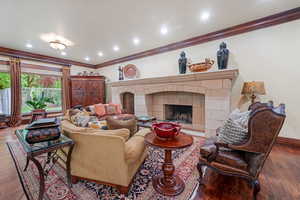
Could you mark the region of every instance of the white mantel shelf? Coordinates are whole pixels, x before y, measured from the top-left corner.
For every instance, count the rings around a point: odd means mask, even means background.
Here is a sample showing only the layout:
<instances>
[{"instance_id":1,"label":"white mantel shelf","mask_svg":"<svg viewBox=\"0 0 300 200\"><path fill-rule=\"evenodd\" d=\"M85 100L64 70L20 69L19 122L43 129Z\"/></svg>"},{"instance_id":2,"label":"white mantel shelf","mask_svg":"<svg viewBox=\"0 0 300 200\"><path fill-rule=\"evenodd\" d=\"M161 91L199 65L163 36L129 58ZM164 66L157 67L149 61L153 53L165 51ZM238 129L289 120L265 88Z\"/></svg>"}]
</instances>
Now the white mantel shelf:
<instances>
[{"instance_id":1,"label":"white mantel shelf","mask_svg":"<svg viewBox=\"0 0 300 200\"><path fill-rule=\"evenodd\" d=\"M234 80L238 75L239 71L238 69L228 69L224 70L221 70L204 72L200 72L185 74L183 74L168 76L149 78L137 79L127 80L112 82L108 82L107 84L112 87L124 86L137 85L153 84L170 83L174 83L190 81L212 80L227 79Z\"/></svg>"}]
</instances>

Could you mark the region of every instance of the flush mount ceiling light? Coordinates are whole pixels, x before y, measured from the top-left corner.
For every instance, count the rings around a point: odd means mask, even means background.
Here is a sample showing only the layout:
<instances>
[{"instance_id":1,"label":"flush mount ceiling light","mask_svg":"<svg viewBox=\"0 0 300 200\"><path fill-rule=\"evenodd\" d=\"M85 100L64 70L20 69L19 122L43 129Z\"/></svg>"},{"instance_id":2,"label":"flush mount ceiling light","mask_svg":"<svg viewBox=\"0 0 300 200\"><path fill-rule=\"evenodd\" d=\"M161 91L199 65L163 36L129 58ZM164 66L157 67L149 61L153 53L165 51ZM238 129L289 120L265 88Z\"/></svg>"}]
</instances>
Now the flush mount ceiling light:
<instances>
[{"instance_id":1,"label":"flush mount ceiling light","mask_svg":"<svg viewBox=\"0 0 300 200\"><path fill-rule=\"evenodd\" d=\"M32 44L28 43L26 45L27 48L32 48L33 47Z\"/></svg>"},{"instance_id":2,"label":"flush mount ceiling light","mask_svg":"<svg viewBox=\"0 0 300 200\"><path fill-rule=\"evenodd\" d=\"M64 50L67 46L61 42L57 40L55 41L48 42L50 43L50 47L51 47L57 50Z\"/></svg>"},{"instance_id":3,"label":"flush mount ceiling light","mask_svg":"<svg viewBox=\"0 0 300 200\"><path fill-rule=\"evenodd\" d=\"M201 18L202 21L207 21L210 17L210 13L206 11L202 13L200 18Z\"/></svg>"},{"instance_id":4,"label":"flush mount ceiling light","mask_svg":"<svg viewBox=\"0 0 300 200\"><path fill-rule=\"evenodd\" d=\"M166 35L168 32L168 30L166 26L162 26L160 30L160 31L162 35Z\"/></svg>"},{"instance_id":5,"label":"flush mount ceiling light","mask_svg":"<svg viewBox=\"0 0 300 200\"><path fill-rule=\"evenodd\" d=\"M61 54L61 55L66 56L67 55L66 52L62 51Z\"/></svg>"},{"instance_id":6,"label":"flush mount ceiling light","mask_svg":"<svg viewBox=\"0 0 300 200\"><path fill-rule=\"evenodd\" d=\"M62 50L66 48L66 47L73 46L74 44L73 42L67 39L62 36L58 35L54 33L45 33L47 34L42 34L40 37L43 41L48 42L52 48L59 50Z\"/></svg>"},{"instance_id":7,"label":"flush mount ceiling light","mask_svg":"<svg viewBox=\"0 0 300 200\"><path fill-rule=\"evenodd\" d=\"M102 52L98 52L98 56L102 57L103 55L103 53Z\"/></svg>"},{"instance_id":8,"label":"flush mount ceiling light","mask_svg":"<svg viewBox=\"0 0 300 200\"><path fill-rule=\"evenodd\" d=\"M136 45L138 45L140 43L140 39L136 37L136 38L133 39L133 43Z\"/></svg>"},{"instance_id":9,"label":"flush mount ceiling light","mask_svg":"<svg viewBox=\"0 0 300 200\"><path fill-rule=\"evenodd\" d=\"M120 49L116 44L113 48L114 51L119 51Z\"/></svg>"}]
</instances>

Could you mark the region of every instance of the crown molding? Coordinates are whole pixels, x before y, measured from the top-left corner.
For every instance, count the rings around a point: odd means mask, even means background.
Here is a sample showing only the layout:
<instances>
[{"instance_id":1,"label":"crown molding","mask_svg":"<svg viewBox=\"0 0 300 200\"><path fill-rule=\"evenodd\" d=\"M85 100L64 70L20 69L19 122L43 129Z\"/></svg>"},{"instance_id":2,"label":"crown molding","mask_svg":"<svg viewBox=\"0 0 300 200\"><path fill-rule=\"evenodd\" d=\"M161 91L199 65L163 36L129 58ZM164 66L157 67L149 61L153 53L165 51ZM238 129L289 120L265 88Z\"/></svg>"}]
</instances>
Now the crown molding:
<instances>
[{"instance_id":1,"label":"crown molding","mask_svg":"<svg viewBox=\"0 0 300 200\"><path fill-rule=\"evenodd\" d=\"M145 57L151 56L162 53L200 44L236 35L264 28L284 23L295 20L300 19L300 7L299 7L279 13L265 17L255 20L231 27L214 32L198 36L188 39L163 46L145 51L134 54L120 58L104 62L100 64L94 65L95 68L100 68L112 65Z\"/></svg>"},{"instance_id":2,"label":"crown molding","mask_svg":"<svg viewBox=\"0 0 300 200\"><path fill-rule=\"evenodd\" d=\"M94 65L80 62L71 60L54 57L44 55L40 54L33 53L25 51L18 50L4 47L0 47L0 55L7 56L17 57L23 59L35 61L38 61L46 63L55 64L66 66L70 66L73 65L91 68L95 70Z\"/></svg>"}]
</instances>

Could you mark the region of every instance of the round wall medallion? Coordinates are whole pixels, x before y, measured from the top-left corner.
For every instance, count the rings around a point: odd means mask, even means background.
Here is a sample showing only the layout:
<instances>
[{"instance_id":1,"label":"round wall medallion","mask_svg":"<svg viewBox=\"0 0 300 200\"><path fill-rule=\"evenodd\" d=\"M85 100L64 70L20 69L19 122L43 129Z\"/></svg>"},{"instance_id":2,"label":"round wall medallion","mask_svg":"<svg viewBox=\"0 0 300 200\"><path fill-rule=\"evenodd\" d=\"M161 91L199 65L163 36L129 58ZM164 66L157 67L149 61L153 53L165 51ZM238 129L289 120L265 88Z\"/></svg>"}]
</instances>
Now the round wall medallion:
<instances>
[{"instance_id":1,"label":"round wall medallion","mask_svg":"<svg viewBox=\"0 0 300 200\"><path fill-rule=\"evenodd\" d=\"M136 66L132 64L129 64L127 65L123 68L124 74L126 78L132 79L137 77L137 70Z\"/></svg>"}]
</instances>

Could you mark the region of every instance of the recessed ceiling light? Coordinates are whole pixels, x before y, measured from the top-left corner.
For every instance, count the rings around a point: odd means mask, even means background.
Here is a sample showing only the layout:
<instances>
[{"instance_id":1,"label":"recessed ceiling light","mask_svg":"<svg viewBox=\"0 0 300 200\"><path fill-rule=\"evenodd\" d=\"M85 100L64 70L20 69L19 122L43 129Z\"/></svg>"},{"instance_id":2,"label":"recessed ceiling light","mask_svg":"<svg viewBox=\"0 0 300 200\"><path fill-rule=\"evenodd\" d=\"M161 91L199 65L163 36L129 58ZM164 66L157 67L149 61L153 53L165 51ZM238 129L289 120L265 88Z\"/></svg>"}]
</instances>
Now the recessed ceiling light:
<instances>
[{"instance_id":1,"label":"recessed ceiling light","mask_svg":"<svg viewBox=\"0 0 300 200\"><path fill-rule=\"evenodd\" d=\"M62 55L64 56L67 55L66 52L62 51L61 54Z\"/></svg>"},{"instance_id":2,"label":"recessed ceiling light","mask_svg":"<svg viewBox=\"0 0 300 200\"><path fill-rule=\"evenodd\" d=\"M133 41L134 44L137 45L140 43L140 39L138 38L134 38Z\"/></svg>"},{"instance_id":3,"label":"recessed ceiling light","mask_svg":"<svg viewBox=\"0 0 300 200\"><path fill-rule=\"evenodd\" d=\"M83 58L87 61L90 61L90 58L88 57Z\"/></svg>"},{"instance_id":4,"label":"recessed ceiling light","mask_svg":"<svg viewBox=\"0 0 300 200\"><path fill-rule=\"evenodd\" d=\"M32 48L33 47L32 44L28 43L26 45L27 48Z\"/></svg>"},{"instance_id":5,"label":"recessed ceiling light","mask_svg":"<svg viewBox=\"0 0 300 200\"><path fill-rule=\"evenodd\" d=\"M102 52L98 52L98 56L102 57L103 55L103 53Z\"/></svg>"},{"instance_id":6,"label":"recessed ceiling light","mask_svg":"<svg viewBox=\"0 0 300 200\"><path fill-rule=\"evenodd\" d=\"M116 44L113 48L114 51L119 51L120 49Z\"/></svg>"},{"instance_id":7,"label":"recessed ceiling light","mask_svg":"<svg viewBox=\"0 0 300 200\"><path fill-rule=\"evenodd\" d=\"M168 30L166 26L162 26L160 30L160 31L162 35L166 35L168 32Z\"/></svg>"},{"instance_id":8,"label":"recessed ceiling light","mask_svg":"<svg viewBox=\"0 0 300 200\"><path fill-rule=\"evenodd\" d=\"M210 17L210 13L206 11L202 13L201 16L201 20L203 21L207 21Z\"/></svg>"}]
</instances>

